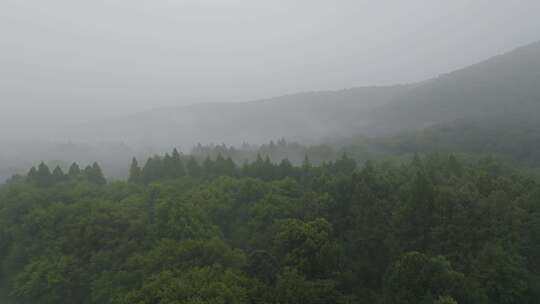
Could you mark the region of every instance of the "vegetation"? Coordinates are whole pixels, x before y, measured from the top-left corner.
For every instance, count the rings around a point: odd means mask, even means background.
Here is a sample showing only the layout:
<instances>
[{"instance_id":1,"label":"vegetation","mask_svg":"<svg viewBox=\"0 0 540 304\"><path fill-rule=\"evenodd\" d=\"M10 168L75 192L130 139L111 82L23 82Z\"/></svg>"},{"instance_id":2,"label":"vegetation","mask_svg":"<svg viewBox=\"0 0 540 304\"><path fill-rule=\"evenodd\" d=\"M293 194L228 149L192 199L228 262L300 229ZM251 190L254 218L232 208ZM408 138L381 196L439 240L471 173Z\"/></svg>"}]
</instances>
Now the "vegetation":
<instances>
[{"instance_id":1,"label":"vegetation","mask_svg":"<svg viewBox=\"0 0 540 304\"><path fill-rule=\"evenodd\" d=\"M403 163L368 162L360 166L345 155L334 161L313 165L307 156L297 167L287 160L276 163L263 156L239 166L230 158L219 155L199 161L194 157L175 152L151 158L142 166L133 158L129 180L106 183L98 164L81 169L74 163L65 175L60 168L50 169L44 164L30 170L26 176L16 176L0 188L0 299L2 303L368 303L438 303L540 303L540 184L535 179L507 168L490 159L473 162L463 161L452 155L434 154Z\"/></svg>"}]
</instances>

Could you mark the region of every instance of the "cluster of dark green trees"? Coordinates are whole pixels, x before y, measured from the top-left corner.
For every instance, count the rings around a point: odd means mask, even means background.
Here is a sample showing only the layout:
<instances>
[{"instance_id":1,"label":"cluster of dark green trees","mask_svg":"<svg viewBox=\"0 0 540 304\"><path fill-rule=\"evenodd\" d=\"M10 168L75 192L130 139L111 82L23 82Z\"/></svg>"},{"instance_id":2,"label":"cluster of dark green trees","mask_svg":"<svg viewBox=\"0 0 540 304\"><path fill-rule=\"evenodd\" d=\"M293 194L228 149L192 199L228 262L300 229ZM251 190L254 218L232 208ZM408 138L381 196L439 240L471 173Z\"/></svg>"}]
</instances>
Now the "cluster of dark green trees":
<instances>
[{"instance_id":1,"label":"cluster of dark green trees","mask_svg":"<svg viewBox=\"0 0 540 304\"><path fill-rule=\"evenodd\" d=\"M31 168L26 177L29 182L39 186L49 186L69 180L79 180L83 179L93 183L102 185L107 182L99 165L96 161L91 165L86 166L82 171L78 164L74 163L70 166L67 175L58 165L51 171L45 163L41 162L36 169L36 167Z\"/></svg>"},{"instance_id":2,"label":"cluster of dark green trees","mask_svg":"<svg viewBox=\"0 0 540 304\"><path fill-rule=\"evenodd\" d=\"M279 163L274 163L268 155L263 158L260 153L256 154L255 160L251 162L245 161L240 167L230 156L224 157L221 153L217 153L215 159L208 155L198 161L196 156L191 155L188 157L181 155L175 148L170 155L167 152L163 157L159 156L150 157L141 169L137 159L133 158L130 167L128 181L136 183L147 183L163 180L183 177L206 178L222 176L239 177L247 177L258 178L264 180L269 180L282 179L288 177L295 178L306 177L313 173L312 171L322 171L330 174L340 172L352 173L356 169L357 165L356 161L350 158L345 154L335 161L324 161L318 166L313 166L309 158L306 153L300 166L295 166L286 158L282 159Z\"/></svg>"},{"instance_id":3,"label":"cluster of dark green trees","mask_svg":"<svg viewBox=\"0 0 540 304\"><path fill-rule=\"evenodd\" d=\"M136 158L133 158L129 173L128 181L136 183L147 183L155 180L177 178L182 177L186 175L186 170L183 159L177 149L174 149L171 156L167 153L164 157L156 156L149 158L143 168L141 169ZM187 164L190 176L196 176L200 166L191 156Z\"/></svg>"},{"instance_id":4,"label":"cluster of dark green trees","mask_svg":"<svg viewBox=\"0 0 540 304\"><path fill-rule=\"evenodd\" d=\"M307 154L314 165L339 159L344 153L357 161L397 159L409 158L419 151L426 154L433 153L454 153L459 150L462 157L475 158L481 158L489 155L524 170L540 172L540 127L539 123L488 121L468 121L460 120L449 123L441 124L418 130L412 130L372 137L368 137L360 134L328 144L310 145L305 145L295 142L288 142L283 139L258 146L253 146L246 144L239 147L220 145L196 145L190 153L199 159L209 158L216 158L219 154L226 158L230 157L234 162L241 163L245 160L254 161L258 155L267 155L273 162L286 158L294 164L300 164Z\"/></svg>"},{"instance_id":5,"label":"cluster of dark green trees","mask_svg":"<svg viewBox=\"0 0 540 304\"><path fill-rule=\"evenodd\" d=\"M189 153L199 159L203 159L207 157L214 159L220 155L226 158L230 158L237 163L242 163L246 161L252 162L256 160L258 155L268 156L272 160L276 162L286 159L295 164L301 164L307 154L314 164L320 164L326 161L332 161L342 156L346 149L333 145L324 144L314 145L304 145L297 142L289 142L284 139L275 141L271 141L265 144L259 145L250 145L245 143L239 147L232 146L228 146L224 144L216 145L215 144L205 145L197 144Z\"/></svg>"},{"instance_id":6,"label":"cluster of dark green trees","mask_svg":"<svg viewBox=\"0 0 540 304\"><path fill-rule=\"evenodd\" d=\"M222 156L199 161L174 151L171 155L151 158L141 169L134 159L129 182L95 182L82 170L76 177L42 183L42 176L59 176L40 167L31 171L26 178L15 178L0 188L0 302L9 304L32 303L190 303L278 303L483 304L540 303L540 184L535 178L512 170L489 159L471 163L462 161L453 156L435 154L403 163L379 162L359 166L345 155L336 161L315 166L306 158L301 166L293 166L286 160L276 164L262 157L241 166Z\"/></svg>"}]
</instances>

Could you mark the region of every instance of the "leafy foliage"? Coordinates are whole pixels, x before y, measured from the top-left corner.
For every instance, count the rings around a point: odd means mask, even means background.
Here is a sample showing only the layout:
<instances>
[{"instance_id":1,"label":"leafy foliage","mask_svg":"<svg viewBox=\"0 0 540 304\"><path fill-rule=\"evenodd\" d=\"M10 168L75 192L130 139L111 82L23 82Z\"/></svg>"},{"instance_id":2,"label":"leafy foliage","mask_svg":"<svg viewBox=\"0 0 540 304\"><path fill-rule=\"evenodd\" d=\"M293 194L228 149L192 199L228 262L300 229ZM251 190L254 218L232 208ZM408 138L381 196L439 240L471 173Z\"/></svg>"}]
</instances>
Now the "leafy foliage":
<instances>
[{"instance_id":1,"label":"leafy foliage","mask_svg":"<svg viewBox=\"0 0 540 304\"><path fill-rule=\"evenodd\" d=\"M313 164L307 156L299 167L286 160L276 163L261 155L241 166L225 156L206 157L202 161L175 152L150 158L142 167L133 158L129 181L105 182L100 166L95 164L82 170L74 163L66 174L58 167L52 171L44 164L30 170L26 177L15 178L0 187L0 298L3 303L361 303L401 304L416 303L452 304L457 303L538 303L540 299L540 250L537 244L540 230L540 184L533 178L505 167L490 159L467 163L452 155L435 154L425 157L416 156L408 163L368 162L360 167L346 155L335 161Z\"/></svg>"}]
</instances>

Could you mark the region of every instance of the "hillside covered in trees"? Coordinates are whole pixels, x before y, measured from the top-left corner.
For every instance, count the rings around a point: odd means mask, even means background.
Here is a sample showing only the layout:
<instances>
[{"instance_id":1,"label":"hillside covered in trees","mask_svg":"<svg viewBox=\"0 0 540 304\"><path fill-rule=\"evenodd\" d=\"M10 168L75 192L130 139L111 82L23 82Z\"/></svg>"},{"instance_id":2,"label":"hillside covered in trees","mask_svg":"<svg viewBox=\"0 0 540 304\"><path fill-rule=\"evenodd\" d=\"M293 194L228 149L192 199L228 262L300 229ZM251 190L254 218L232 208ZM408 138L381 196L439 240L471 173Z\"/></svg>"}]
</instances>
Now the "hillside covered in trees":
<instances>
[{"instance_id":1,"label":"hillside covered in trees","mask_svg":"<svg viewBox=\"0 0 540 304\"><path fill-rule=\"evenodd\" d=\"M483 155L488 154L508 160L522 166L538 167L540 128L538 117L540 110L540 42L536 42L465 68L436 77L423 82L405 85L349 88L344 90L301 93L255 101L232 103L204 103L181 107L161 108L135 114L67 126L36 139L18 138L4 141L0 135L0 182L44 160L52 167L59 165L65 169L73 162L88 164L97 161L102 164L105 175L112 178L123 178L127 176L128 159L125 155L134 155L141 159L179 146L187 153L191 147L226 146L237 149L231 156L239 165L246 160L253 161L258 153L264 156L271 140L277 144L282 137L289 143L285 150L269 155L274 162L288 157L293 163L299 163L307 153L313 161L335 160L345 152L357 161L380 158L409 156L416 152L451 152ZM207 152L193 151L205 158ZM249 150L243 148L244 143L250 144Z\"/></svg>"},{"instance_id":2,"label":"hillside covered in trees","mask_svg":"<svg viewBox=\"0 0 540 304\"><path fill-rule=\"evenodd\" d=\"M241 1L237 0L201 1L30 1L0 0L0 273L0 304L540 304L540 32L540 0L500 1Z\"/></svg>"},{"instance_id":3,"label":"hillside covered in trees","mask_svg":"<svg viewBox=\"0 0 540 304\"><path fill-rule=\"evenodd\" d=\"M172 138L176 146L190 147L200 143L226 143L230 145L239 145L243 142L261 144L284 137L288 140L309 143L325 142L330 139L347 137L358 133L367 136L417 130L441 124L453 123L457 121L473 121L488 124L503 124L537 123L540 110L540 42L536 42L467 67L441 75L422 82L405 85L353 88L337 91L308 92L249 102L197 104L189 106L158 109L127 116L72 126L58 133L66 138L77 138L91 141L97 139L122 140L129 144L142 143L152 146L170 144Z\"/></svg>"},{"instance_id":4,"label":"hillside covered in trees","mask_svg":"<svg viewBox=\"0 0 540 304\"><path fill-rule=\"evenodd\" d=\"M0 301L7 304L38 303L374 303L478 304L538 303L540 299L540 200L540 183L535 179L489 159L470 162L448 154L417 155L404 163L382 162L357 163L345 155L334 161L315 165L306 157L298 167L285 159L277 163L261 156L243 166L222 155L201 161L174 151L170 154L154 157L143 163L132 160L129 181L105 182L98 163L82 169L74 163L68 172L42 164L24 176L15 176L0 189Z\"/></svg>"}]
</instances>

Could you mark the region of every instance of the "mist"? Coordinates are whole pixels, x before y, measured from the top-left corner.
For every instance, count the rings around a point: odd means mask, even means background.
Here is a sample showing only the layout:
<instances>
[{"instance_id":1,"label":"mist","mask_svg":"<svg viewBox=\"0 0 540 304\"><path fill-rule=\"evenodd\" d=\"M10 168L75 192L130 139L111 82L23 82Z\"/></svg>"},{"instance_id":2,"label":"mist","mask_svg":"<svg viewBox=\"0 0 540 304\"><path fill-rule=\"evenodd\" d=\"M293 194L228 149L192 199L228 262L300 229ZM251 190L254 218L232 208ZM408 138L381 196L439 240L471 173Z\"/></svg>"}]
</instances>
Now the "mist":
<instances>
[{"instance_id":1,"label":"mist","mask_svg":"<svg viewBox=\"0 0 540 304\"><path fill-rule=\"evenodd\" d=\"M156 108L211 102L239 102L306 91L331 90L362 86L417 82L470 64L538 39L540 24L537 14L540 4L536 1L376 1L236 1L129 1L125 0L80 2L54 0L43 2L6 0L0 3L0 66L0 117L3 137L41 136L54 127L126 115Z\"/></svg>"},{"instance_id":2,"label":"mist","mask_svg":"<svg viewBox=\"0 0 540 304\"><path fill-rule=\"evenodd\" d=\"M0 303L157 304L179 303L290 304L304 303L445 304L540 304L540 0L273 0L93 0L0 0Z\"/></svg>"},{"instance_id":3,"label":"mist","mask_svg":"<svg viewBox=\"0 0 540 304\"><path fill-rule=\"evenodd\" d=\"M28 2L5 0L0 3L0 143L5 147L0 153L0 168L5 168L4 178L39 161L102 161L115 168L125 166L129 159L118 161L127 154L143 157L177 147L186 153L197 144L258 145L281 139L307 144L321 144L338 141L357 134L371 135L394 124L398 130L409 118L391 119L392 110L380 110L399 102L405 109L416 109L406 101L417 98L422 90L409 91L443 75L538 40L540 24L537 14L540 4L536 1L376 1L217 1L129 1L125 0L81 2L66 1ZM425 119L418 121L428 126L433 120ZM527 63L533 67L536 62L532 56ZM460 118L456 115L436 122Z\"/></svg>"}]
</instances>

